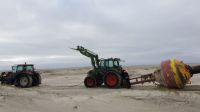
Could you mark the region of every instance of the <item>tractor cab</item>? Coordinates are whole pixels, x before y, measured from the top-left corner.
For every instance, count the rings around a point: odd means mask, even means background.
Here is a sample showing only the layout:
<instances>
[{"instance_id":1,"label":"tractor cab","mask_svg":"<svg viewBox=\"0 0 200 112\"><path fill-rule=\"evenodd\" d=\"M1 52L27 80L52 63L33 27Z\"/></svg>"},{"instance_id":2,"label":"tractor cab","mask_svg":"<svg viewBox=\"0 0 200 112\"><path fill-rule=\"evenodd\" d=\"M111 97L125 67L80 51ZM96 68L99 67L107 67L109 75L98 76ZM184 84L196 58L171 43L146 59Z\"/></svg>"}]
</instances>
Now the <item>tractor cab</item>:
<instances>
[{"instance_id":1,"label":"tractor cab","mask_svg":"<svg viewBox=\"0 0 200 112\"><path fill-rule=\"evenodd\" d=\"M101 59L100 62L100 67L101 69L106 68L120 68L121 67L120 63L120 59L118 58L109 58L107 59Z\"/></svg>"},{"instance_id":2,"label":"tractor cab","mask_svg":"<svg viewBox=\"0 0 200 112\"><path fill-rule=\"evenodd\" d=\"M12 66L12 70L14 74L15 73L25 71L34 71L34 65L30 64L22 64L20 65Z\"/></svg>"}]
</instances>

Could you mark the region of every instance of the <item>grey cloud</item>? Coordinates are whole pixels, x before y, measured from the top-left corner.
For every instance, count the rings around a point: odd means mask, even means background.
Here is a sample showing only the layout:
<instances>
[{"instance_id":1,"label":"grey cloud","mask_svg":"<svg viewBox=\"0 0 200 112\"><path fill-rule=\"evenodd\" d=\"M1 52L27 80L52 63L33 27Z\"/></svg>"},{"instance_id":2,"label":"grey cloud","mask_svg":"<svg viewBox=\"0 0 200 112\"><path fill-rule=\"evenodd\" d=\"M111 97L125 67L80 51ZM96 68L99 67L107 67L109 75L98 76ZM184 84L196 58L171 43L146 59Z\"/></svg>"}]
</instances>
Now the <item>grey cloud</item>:
<instances>
[{"instance_id":1,"label":"grey cloud","mask_svg":"<svg viewBox=\"0 0 200 112\"><path fill-rule=\"evenodd\" d=\"M1 63L0 66L4 68L10 64L27 61L38 64L39 67L47 66L49 64L61 67L80 66L86 66L90 65L89 59L69 49L69 47L74 47L77 45L82 45L98 53L102 58L111 57L119 57L127 61L124 65L143 64L158 64L161 60L170 58L171 57L178 58L187 62L199 62L200 58L199 56L200 24L200 9L198 5L200 1L196 0L189 1L187 0L166 0L162 1L158 0L153 1L145 0L97 0L32 0L27 1L21 0L5 0L7 1L0 0L0 50L1 54L0 59ZM76 58L70 58L74 56Z\"/></svg>"}]
</instances>

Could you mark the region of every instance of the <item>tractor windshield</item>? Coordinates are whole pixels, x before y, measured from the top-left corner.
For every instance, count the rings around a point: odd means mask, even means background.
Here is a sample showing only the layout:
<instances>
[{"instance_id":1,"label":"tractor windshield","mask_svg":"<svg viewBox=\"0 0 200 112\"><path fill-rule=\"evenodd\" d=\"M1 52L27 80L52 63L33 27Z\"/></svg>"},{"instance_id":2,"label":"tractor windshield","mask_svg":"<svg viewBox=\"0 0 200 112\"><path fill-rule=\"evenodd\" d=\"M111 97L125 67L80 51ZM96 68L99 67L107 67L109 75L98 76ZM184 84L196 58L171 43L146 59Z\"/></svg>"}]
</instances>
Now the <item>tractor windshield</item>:
<instances>
[{"instance_id":1,"label":"tractor windshield","mask_svg":"<svg viewBox=\"0 0 200 112\"><path fill-rule=\"evenodd\" d=\"M119 60L110 59L106 59L104 60L100 60L100 68L108 68L106 67L110 68L114 68L112 67L116 68L120 66L119 64Z\"/></svg>"},{"instance_id":2,"label":"tractor windshield","mask_svg":"<svg viewBox=\"0 0 200 112\"><path fill-rule=\"evenodd\" d=\"M18 67L17 65L17 70L18 72L23 71L33 71L34 69L33 65L19 65Z\"/></svg>"}]
</instances>

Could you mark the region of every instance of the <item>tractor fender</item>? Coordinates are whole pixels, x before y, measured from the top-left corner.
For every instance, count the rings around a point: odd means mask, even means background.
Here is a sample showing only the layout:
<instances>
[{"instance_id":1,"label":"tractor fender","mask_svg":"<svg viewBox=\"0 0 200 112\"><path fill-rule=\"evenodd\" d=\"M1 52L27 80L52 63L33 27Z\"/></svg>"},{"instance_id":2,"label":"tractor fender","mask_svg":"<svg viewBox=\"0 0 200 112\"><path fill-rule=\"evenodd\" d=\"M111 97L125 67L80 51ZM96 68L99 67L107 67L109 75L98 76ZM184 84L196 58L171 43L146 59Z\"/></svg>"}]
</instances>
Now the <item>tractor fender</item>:
<instances>
[{"instance_id":1,"label":"tractor fender","mask_svg":"<svg viewBox=\"0 0 200 112\"><path fill-rule=\"evenodd\" d=\"M19 78L23 75L28 75L32 76L33 74L29 72L22 72L20 73L19 73L15 76L14 80L15 78L15 80Z\"/></svg>"},{"instance_id":2,"label":"tractor fender","mask_svg":"<svg viewBox=\"0 0 200 112\"><path fill-rule=\"evenodd\" d=\"M128 79L127 78L129 79L129 75L127 71L123 69L122 72L122 78Z\"/></svg>"},{"instance_id":3,"label":"tractor fender","mask_svg":"<svg viewBox=\"0 0 200 112\"><path fill-rule=\"evenodd\" d=\"M111 72L112 73L120 75L119 74L118 72L117 74L117 72L113 70L108 70L110 71L106 71L106 73L104 75L105 78L105 75Z\"/></svg>"},{"instance_id":4,"label":"tractor fender","mask_svg":"<svg viewBox=\"0 0 200 112\"><path fill-rule=\"evenodd\" d=\"M103 81L103 75L94 70L90 70L89 72L88 70L87 77L93 77L95 79L96 83L97 87L98 86L102 85Z\"/></svg>"},{"instance_id":5,"label":"tractor fender","mask_svg":"<svg viewBox=\"0 0 200 112\"><path fill-rule=\"evenodd\" d=\"M20 74L24 74L31 75L35 75L31 72L25 72L27 71L23 72L20 72Z\"/></svg>"},{"instance_id":6,"label":"tractor fender","mask_svg":"<svg viewBox=\"0 0 200 112\"><path fill-rule=\"evenodd\" d=\"M90 70L87 72L87 76L95 76L96 75L94 71L95 70Z\"/></svg>"}]
</instances>

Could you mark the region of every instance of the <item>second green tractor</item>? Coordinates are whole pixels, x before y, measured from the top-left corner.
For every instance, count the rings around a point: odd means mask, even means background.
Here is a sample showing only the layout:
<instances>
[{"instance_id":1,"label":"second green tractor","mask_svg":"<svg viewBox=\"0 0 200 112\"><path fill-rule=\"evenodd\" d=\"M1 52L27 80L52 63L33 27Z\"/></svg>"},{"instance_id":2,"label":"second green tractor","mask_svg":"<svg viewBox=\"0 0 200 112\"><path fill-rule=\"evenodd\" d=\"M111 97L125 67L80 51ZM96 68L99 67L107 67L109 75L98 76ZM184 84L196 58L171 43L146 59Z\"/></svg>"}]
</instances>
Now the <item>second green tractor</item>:
<instances>
[{"instance_id":1,"label":"second green tractor","mask_svg":"<svg viewBox=\"0 0 200 112\"><path fill-rule=\"evenodd\" d=\"M120 63L120 59L118 58L117 58L99 59L98 55L95 53L81 46L77 46L77 48L71 48L74 50L78 51L83 55L90 58L91 59L91 63L93 67L93 69L89 71L88 71L87 75L84 80L84 83L86 87L91 88L97 87L103 85L103 83L106 87L111 88L119 88L123 87L125 88L129 88L131 87L129 77L128 72L121 67Z\"/></svg>"}]
</instances>

